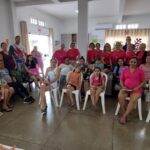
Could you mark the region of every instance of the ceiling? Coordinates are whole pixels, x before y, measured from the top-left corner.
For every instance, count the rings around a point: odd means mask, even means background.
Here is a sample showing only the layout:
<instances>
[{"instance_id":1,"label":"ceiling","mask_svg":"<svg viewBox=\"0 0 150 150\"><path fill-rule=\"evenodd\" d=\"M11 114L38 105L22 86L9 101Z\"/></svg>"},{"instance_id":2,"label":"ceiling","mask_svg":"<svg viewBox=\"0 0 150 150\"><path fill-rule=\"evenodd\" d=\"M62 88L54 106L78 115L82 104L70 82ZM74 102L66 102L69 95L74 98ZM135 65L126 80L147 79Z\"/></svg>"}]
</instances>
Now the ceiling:
<instances>
[{"instance_id":1,"label":"ceiling","mask_svg":"<svg viewBox=\"0 0 150 150\"><path fill-rule=\"evenodd\" d=\"M107 19L111 17L112 18L117 18L118 23L119 22L123 22L122 21L125 16L133 16L142 15L147 14L145 15L150 15L150 10L149 8L150 4L150 0L89 0L88 7L89 12L88 13L89 17L102 17ZM30 6L35 8L39 10L54 16L58 18L64 19L73 18L77 18L77 13L74 11L78 9L78 2L75 0L11 0L15 2L16 6L20 7L21 6Z\"/></svg>"}]
</instances>

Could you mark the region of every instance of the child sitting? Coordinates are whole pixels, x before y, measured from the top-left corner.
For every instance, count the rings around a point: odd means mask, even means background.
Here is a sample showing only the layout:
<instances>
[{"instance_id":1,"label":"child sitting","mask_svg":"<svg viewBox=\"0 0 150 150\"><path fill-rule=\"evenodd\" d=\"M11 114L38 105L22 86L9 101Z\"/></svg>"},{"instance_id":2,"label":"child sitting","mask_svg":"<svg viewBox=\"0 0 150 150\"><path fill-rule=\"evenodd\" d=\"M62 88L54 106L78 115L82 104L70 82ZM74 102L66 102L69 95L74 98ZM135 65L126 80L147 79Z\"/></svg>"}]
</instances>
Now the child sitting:
<instances>
[{"instance_id":1,"label":"child sitting","mask_svg":"<svg viewBox=\"0 0 150 150\"><path fill-rule=\"evenodd\" d=\"M100 93L103 91L105 83L105 81L101 74L101 69L98 67L97 66L94 70L94 73L91 75L90 80L90 88L91 96L92 104L95 108L98 101Z\"/></svg>"},{"instance_id":2,"label":"child sitting","mask_svg":"<svg viewBox=\"0 0 150 150\"><path fill-rule=\"evenodd\" d=\"M77 65L73 71L73 72L70 73L68 77L67 84L67 93L68 99L69 97L68 103L70 106L74 106L75 103L74 102L73 98L72 91L77 90L81 89L80 88L81 82L81 70L80 65Z\"/></svg>"}]
</instances>

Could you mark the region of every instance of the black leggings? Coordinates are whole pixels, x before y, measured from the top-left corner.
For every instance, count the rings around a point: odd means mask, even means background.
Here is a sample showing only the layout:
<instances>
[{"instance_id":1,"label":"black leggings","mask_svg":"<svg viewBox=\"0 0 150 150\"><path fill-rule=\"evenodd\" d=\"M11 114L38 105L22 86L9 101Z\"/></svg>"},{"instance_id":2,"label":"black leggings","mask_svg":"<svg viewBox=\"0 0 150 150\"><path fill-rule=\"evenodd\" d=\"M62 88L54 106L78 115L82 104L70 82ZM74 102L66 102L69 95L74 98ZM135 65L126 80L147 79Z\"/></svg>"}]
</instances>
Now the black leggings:
<instances>
[{"instance_id":1,"label":"black leggings","mask_svg":"<svg viewBox=\"0 0 150 150\"><path fill-rule=\"evenodd\" d=\"M14 88L16 94L17 94L22 98L24 98L29 96L29 94L26 88L20 83L16 81L17 82L14 82L8 83L9 86Z\"/></svg>"}]
</instances>

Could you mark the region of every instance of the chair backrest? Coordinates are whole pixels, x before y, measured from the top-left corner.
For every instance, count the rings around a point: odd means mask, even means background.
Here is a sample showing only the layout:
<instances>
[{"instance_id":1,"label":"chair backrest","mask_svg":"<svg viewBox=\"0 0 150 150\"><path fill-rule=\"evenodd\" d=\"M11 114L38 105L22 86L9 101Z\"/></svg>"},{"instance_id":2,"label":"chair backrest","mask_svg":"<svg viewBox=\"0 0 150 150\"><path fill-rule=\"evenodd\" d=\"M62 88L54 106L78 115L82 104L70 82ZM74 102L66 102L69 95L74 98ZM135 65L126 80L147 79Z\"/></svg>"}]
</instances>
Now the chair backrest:
<instances>
[{"instance_id":1,"label":"chair backrest","mask_svg":"<svg viewBox=\"0 0 150 150\"><path fill-rule=\"evenodd\" d=\"M101 76L105 78L104 93L105 93L108 80L108 77L106 73L102 72L101 71ZM90 76L90 81L91 83L91 79L94 73L93 72Z\"/></svg>"},{"instance_id":2,"label":"chair backrest","mask_svg":"<svg viewBox=\"0 0 150 150\"><path fill-rule=\"evenodd\" d=\"M79 91L80 90L82 85L83 79L83 75L84 74L80 73L81 77L80 87ZM69 71L66 78L66 82L68 82L68 80L71 72L72 73L74 71L70 71L70 73Z\"/></svg>"}]
</instances>

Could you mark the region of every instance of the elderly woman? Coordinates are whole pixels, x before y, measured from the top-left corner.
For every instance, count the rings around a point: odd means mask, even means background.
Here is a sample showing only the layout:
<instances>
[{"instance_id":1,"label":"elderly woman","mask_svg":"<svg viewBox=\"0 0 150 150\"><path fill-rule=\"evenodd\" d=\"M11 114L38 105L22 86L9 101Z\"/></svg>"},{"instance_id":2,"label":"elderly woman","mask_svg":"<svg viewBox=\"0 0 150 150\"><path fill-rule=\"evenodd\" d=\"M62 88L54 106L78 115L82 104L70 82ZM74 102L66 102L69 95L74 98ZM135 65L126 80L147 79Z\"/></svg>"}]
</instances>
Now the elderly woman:
<instances>
[{"instance_id":1,"label":"elderly woman","mask_svg":"<svg viewBox=\"0 0 150 150\"><path fill-rule=\"evenodd\" d=\"M53 57L50 61L50 67L48 67L46 71L45 78L46 78L42 84L41 83L40 89L41 105L41 109L43 114L45 114L47 110L47 106L45 92L48 91L49 91L54 88L58 87L58 80L60 76L60 68L57 67L57 60L54 58Z\"/></svg>"},{"instance_id":2,"label":"elderly woman","mask_svg":"<svg viewBox=\"0 0 150 150\"><path fill-rule=\"evenodd\" d=\"M145 59L146 63L145 64L141 64L140 67L144 72L144 74L146 81L150 80L150 56L146 56L146 61Z\"/></svg>"},{"instance_id":3,"label":"elderly woman","mask_svg":"<svg viewBox=\"0 0 150 150\"><path fill-rule=\"evenodd\" d=\"M143 90L142 88L145 82L144 72L138 67L137 66L138 62L136 57L132 57L129 62L129 67L124 69L122 72L120 79L120 84L122 88L119 93L118 97L122 112L122 117L121 115L120 122L121 124L125 124L127 121L127 117L131 112L134 108L136 104L139 97L141 97ZM125 98L129 96L130 96L130 100L127 106L126 107Z\"/></svg>"}]
</instances>

